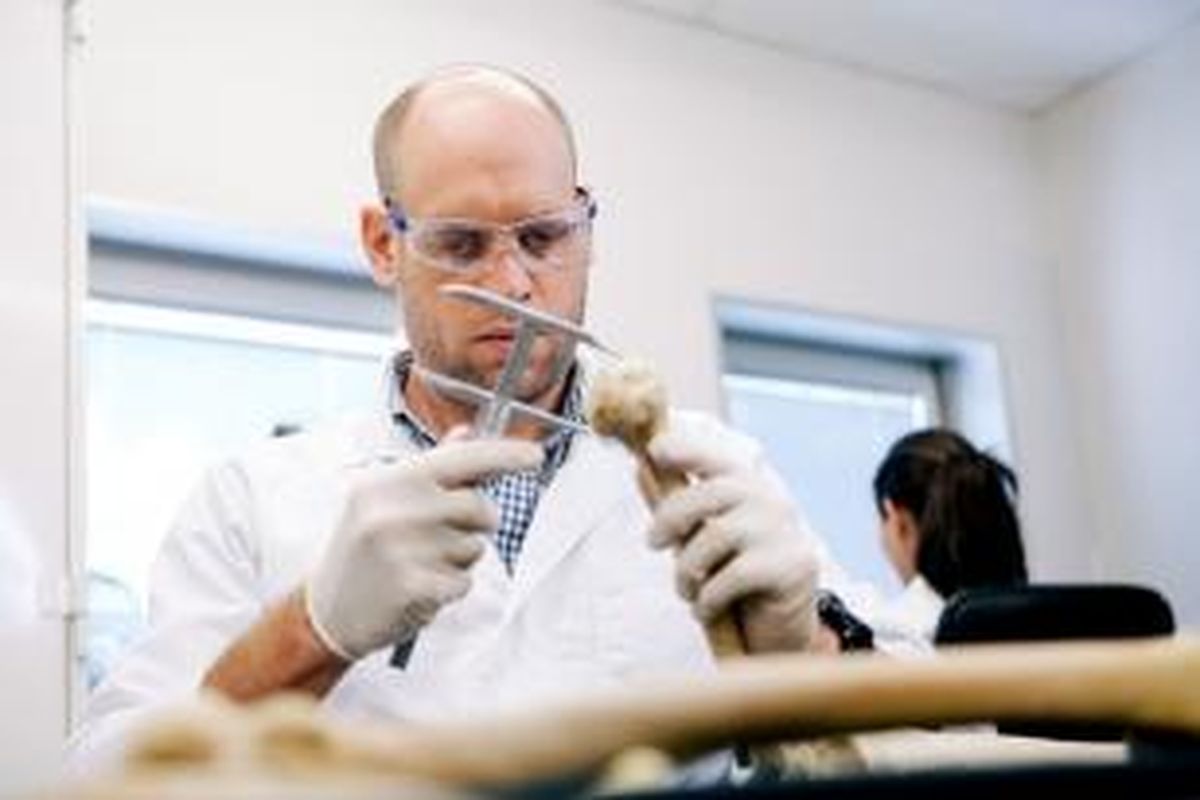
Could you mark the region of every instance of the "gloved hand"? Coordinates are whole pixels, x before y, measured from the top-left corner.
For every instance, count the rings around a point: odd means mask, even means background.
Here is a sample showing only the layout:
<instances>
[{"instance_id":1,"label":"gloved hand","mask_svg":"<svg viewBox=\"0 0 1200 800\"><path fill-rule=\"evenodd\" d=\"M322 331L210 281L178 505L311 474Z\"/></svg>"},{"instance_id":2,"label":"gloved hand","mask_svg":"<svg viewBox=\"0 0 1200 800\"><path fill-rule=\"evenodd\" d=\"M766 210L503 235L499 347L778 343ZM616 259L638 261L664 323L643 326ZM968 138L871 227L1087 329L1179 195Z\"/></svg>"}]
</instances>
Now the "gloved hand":
<instances>
[{"instance_id":1,"label":"gloved hand","mask_svg":"<svg viewBox=\"0 0 1200 800\"><path fill-rule=\"evenodd\" d=\"M469 570L488 546L484 536L498 528L498 515L492 503L473 487L484 478L505 472L538 468L543 458L542 448L531 442L492 439L450 441L404 461L365 470L351 488L340 522L307 587L306 606L313 627L326 646L347 660L357 659L380 647L405 641L414 636L444 605L464 596L470 588Z\"/></svg>"},{"instance_id":2,"label":"gloved hand","mask_svg":"<svg viewBox=\"0 0 1200 800\"><path fill-rule=\"evenodd\" d=\"M703 623L728 611L736 603L748 651L757 652L804 649L810 645L817 629L816 598L818 563L815 548L781 479L765 464L760 451L745 438L717 424L682 426L674 424L649 442L648 455L659 467L681 469L694 478L689 486L666 497L655 511L650 531L651 545L657 548L676 548L677 589Z\"/></svg>"}]
</instances>

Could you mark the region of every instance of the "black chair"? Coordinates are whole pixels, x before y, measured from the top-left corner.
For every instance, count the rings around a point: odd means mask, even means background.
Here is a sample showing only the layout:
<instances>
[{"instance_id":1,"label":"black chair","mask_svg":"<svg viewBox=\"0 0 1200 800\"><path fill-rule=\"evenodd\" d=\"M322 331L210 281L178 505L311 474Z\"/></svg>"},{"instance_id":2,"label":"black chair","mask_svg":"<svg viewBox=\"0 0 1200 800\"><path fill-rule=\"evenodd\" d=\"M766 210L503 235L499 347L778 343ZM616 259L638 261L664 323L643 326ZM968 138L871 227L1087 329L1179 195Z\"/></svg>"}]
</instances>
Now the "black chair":
<instances>
[{"instance_id":1,"label":"black chair","mask_svg":"<svg viewBox=\"0 0 1200 800\"><path fill-rule=\"evenodd\" d=\"M981 588L961 591L950 599L941 615L935 636L936 644L1135 637L1169 635L1175 631L1173 614L1165 598L1155 590L1141 586L1108 584L1045 584L998 588Z\"/></svg>"},{"instance_id":2,"label":"black chair","mask_svg":"<svg viewBox=\"0 0 1200 800\"><path fill-rule=\"evenodd\" d=\"M951 597L940 617L934 638L937 645L1000 642L1124 638L1169 635L1175 631L1174 617L1167 601L1160 593L1147 587L1113 584L1046 584L963 590ZM1076 726L1023 723L1001 726L1000 731L1005 733L1077 740L1110 740L1123 738L1125 731L1095 726Z\"/></svg>"}]
</instances>

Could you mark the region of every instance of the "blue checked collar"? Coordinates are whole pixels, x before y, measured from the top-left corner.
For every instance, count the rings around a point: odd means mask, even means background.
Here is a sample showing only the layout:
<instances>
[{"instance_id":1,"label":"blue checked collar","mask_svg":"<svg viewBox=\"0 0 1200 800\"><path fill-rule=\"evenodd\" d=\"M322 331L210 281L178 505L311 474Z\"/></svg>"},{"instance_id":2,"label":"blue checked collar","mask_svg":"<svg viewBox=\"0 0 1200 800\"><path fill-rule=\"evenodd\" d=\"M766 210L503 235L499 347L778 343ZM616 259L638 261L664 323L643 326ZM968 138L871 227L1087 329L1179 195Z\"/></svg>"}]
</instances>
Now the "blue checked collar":
<instances>
[{"instance_id":1,"label":"blue checked collar","mask_svg":"<svg viewBox=\"0 0 1200 800\"><path fill-rule=\"evenodd\" d=\"M390 371L388 393L388 405L392 420L407 437L420 449L427 449L436 445L437 439L420 419L408 408L404 398L403 388L411 372L414 359L412 350L400 350L393 358ZM577 431L561 428L554 431L541 442L546 455L539 476L540 482L544 485L548 484L567 457L571 443ZM567 420L581 424L586 424L583 411L583 388L577 363L571 370L562 407L557 413Z\"/></svg>"}]
</instances>

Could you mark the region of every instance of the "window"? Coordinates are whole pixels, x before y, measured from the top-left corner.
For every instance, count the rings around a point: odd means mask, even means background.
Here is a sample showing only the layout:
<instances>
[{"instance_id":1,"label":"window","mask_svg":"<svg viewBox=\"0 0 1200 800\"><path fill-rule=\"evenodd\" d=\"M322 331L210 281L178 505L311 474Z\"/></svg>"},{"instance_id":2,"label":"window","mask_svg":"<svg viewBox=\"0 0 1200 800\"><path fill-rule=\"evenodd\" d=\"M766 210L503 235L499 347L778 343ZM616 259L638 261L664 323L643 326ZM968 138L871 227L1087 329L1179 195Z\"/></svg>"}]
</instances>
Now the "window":
<instances>
[{"instance_id":1,"label":"window","mask_svg":"<svg viewBox=\"0 0 1200 800\"><path fill-rule=\"evenodd\" d=\"M178 217L93 202L89 208L90 276L86 339L87 521L85 542L88 614L79 656L81 682L92 687L142 626L149 565L179 506L207 467L258 440L358 409L376 408L383 389L383 358L396 346L388 330L392 316L386 297L371 285L365 272L347 252L270 239Z\"/></svg>"},{"instance_id":2,"label":"window","mask_svg":"<svg viewBox=\"0 0 1200 800\"><path fill-rule=\"evenodd\" d=\"M179 505L207 467L258 439L376 404L381 390L382 360L392 343L385 336L140 305L92 301L88 307L87 464L88 485L87 560L94 638L87 670L90 683L102 673L105 659L136 631L150 562Z\"/></svg>"},{"instance_id":3,"label":"window","mask_svg":"<svg viewBox=\"0 0 1200 800\"><path fill-rule=\"evenodd\" d=\"M775 467L782 473L811 522L833 548L839 561L859 579L868 580L885 592L897 589L899 584L885 558L878 539L878 520L870 484L875 470L890 444L908 431L934 424L940 416L935 390L936 372L933 364L910 363L794 345L786 347L787 359L768 372L727 372L723 379L731 423L763 443ZM756 359L742 352L733 369L745 370ZM757 347L780 358L778 343L759 342ZM731 349L736 353L756 346L741 339ZM895 380L897 374L909 373L906 381ZM807 372L804 367L818 364L820 368Z\"/></svg>"},{"instance_id":4,"label":"window","mask_svg":"<svg viewBox=\"0 0 1200 800\"><path fill-rule=\"evenodd\" d=\"M780 471L810 522L854 579L869 581L886 595L902 588L882 549L872 485L875 470L892 443L909 431L935 425L956 426L982 445L1004 452L1002 401L999 395L998 361L992 346L960 337L839 319L825 315L722 301L717 306L723 353L722 382L730 423L761 441L773 465Z\"/></svg>"}]
</instances>

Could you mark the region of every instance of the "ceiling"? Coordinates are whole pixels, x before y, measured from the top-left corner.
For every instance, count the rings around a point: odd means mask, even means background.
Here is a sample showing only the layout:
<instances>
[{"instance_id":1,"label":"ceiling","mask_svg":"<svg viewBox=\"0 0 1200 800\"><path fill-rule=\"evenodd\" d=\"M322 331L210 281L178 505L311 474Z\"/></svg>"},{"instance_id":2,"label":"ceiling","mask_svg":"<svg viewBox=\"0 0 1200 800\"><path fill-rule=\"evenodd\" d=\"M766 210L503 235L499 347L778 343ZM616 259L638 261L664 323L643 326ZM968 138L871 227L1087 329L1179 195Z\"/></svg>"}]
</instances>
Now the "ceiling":
<instances>
[{"instance_id":1,"label":"ceiling","mask_svg":"<svg viewBox=\"0 0 1200 800\"><path fill-rule=\"evenodd\" d=\"M1177 30L1200 18L1200 0L613 0L622 6L680 23L771 46L805 58L853 66L936 87L988 103L1029 112L1041 110L1067 94L1149 51Z\"/></svg>"}]
</instances>

